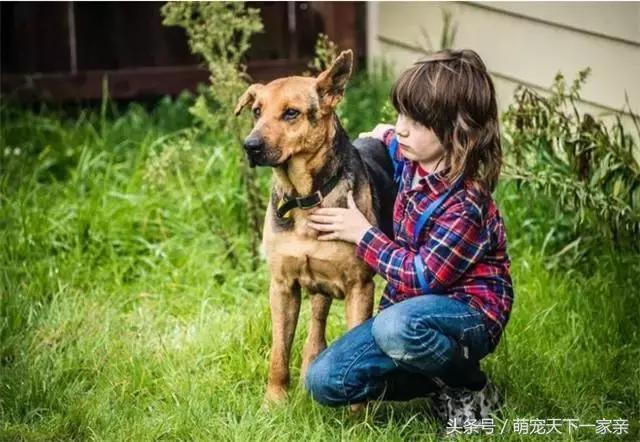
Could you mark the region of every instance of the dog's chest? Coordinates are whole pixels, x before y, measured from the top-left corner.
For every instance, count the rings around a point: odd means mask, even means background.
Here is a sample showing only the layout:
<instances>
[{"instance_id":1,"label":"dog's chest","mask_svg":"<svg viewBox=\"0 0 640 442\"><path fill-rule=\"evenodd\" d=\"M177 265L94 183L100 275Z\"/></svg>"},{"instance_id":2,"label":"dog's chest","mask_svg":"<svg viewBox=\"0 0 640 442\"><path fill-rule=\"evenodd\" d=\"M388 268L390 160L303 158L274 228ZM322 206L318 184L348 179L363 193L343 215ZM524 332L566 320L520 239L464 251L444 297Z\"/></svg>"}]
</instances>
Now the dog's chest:
<instances>
[{"instance_id":1,"label":"dog's chest","mask_svg":"<svg viewBox=\"0 0 640 442\"><path fill-rule=\"evenodd\" d=\"M276 275L291 281L297 281L300 285L311 293L320 293L335 298L342 299L354 285L370 277L367 266L356 256L354 245L339 241L319 241L308 236L300 235L295 231L265 236L264 243L267 258L272 274Z\"/></svg>"}]
</instances>

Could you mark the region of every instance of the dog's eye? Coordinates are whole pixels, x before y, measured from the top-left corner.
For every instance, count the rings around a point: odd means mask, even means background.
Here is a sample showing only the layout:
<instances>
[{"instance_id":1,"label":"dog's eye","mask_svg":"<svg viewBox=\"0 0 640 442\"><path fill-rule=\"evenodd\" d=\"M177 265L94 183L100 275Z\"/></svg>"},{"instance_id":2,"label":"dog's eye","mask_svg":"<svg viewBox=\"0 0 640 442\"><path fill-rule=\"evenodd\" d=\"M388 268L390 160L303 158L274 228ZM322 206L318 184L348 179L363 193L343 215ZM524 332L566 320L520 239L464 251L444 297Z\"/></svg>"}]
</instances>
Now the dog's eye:
<instances>
[{"instance_id":1,"label":"dog's eye","mask_svg":"<svg viewBox=\"0 0 640 442\"><path fill-rule=\"evenodd\" d=\"M259 118L261 114L261 112L260 108L254 108L253 111L253 115L255 118Z\"/></svg>"},{"instance_id":2,"label":"dog's eye","mask_svg":"<svg viewBox=\"0 0 640 442\"><path fill-rule=\"evenodd\" d=\"M288 110L287 108L283 114L283 119L286 120L291 120L295 119L299 114L300 116L300 112L297 110L289 108Z\"/></svg>"}]
</instances>

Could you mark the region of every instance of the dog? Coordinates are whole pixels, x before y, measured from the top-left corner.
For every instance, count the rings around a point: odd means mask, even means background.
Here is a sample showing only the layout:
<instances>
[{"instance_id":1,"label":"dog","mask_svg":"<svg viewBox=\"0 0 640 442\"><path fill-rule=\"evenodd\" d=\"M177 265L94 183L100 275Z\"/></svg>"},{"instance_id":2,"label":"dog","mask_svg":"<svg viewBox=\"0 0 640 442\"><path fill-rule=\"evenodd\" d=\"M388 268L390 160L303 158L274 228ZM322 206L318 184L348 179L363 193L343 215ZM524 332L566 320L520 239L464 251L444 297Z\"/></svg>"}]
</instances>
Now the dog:
<instances>
[{"instance_id":1,"label":"dog","mask_svg":"<svg viewBox=\"0 0 640 442\"><path fill-rule=\"evenodd\" d=\"M303 381L308 366L319 353L326 348L325 327L332 299L345 299L347 327L351 329L372 316L374 291L374 271L355 255L355 245L341 241L317 241L318 232L305 224L313 207L347 207L347 192L351 190L356 205L371 224L379 227L392 238L392 211L397 188L393 178L393 166L386 147L374 138L361 138L351 143L335 112L337 106L343 97L352 69L353 52L349 50L340 53L331 66L316 77L293 76L276 79L266 84L251 84L239 98L234 112L237 117L245 107L250 107L255 124L244 141L244 149L251 167L264 166L273 168L271 195L265 215L262 244L271 276L269 291L272 325L272 343L265 403L280 402L286 399L290 378L289 366L290 354L301 303L301 288L309 293L311 308L311 322L303 351L301 373Z\"/></svg>"}]
</instances>

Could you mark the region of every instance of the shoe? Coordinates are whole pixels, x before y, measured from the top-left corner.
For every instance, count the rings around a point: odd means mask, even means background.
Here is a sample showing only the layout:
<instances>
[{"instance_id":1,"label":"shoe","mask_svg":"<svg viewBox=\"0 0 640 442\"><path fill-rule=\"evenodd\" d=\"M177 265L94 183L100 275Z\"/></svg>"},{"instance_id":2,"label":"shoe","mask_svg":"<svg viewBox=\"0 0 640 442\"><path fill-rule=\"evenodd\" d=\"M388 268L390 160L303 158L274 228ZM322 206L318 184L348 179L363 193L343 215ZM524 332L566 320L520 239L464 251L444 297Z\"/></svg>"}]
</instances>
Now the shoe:
<instances>
[{"instance_id":1,"label":"shoe","mask_svg":"<svg viewBox=\"0 0 640 442\"><path fill-rule=\"evenodd\" d=\"M449 396L443 391L439 391L441 392L431 394L429 397L430 399L430 414L436 418L439 423L443 426L447 424L449 416L448 409Z\"/></svg>"},{"instance_id":2,"label":"shoe","mask_svg":"<svg viewBox=\"0 0 640 442\"><path fill-rule=\"evenodd\" d=\"M445 385L439 393L432 396L432 412L443 425L454 426L461 428L470 420L480 421L487 418L502 407L503 400L497 389L487 377L484 387L479 390L472 390L464 387L460 388L450 387Z\"/></svg>"}]
</instances>

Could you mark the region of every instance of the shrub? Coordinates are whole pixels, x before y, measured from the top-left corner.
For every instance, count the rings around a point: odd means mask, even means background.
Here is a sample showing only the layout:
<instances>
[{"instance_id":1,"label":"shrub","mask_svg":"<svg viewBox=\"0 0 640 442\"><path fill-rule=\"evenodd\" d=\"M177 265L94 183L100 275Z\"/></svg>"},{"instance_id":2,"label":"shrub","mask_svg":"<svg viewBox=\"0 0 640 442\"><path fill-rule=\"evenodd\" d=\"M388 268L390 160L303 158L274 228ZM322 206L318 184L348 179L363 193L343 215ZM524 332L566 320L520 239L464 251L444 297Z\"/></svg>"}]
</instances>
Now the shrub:
<instances>
[{"instance_id":1,"label":"shrub","mask_svg":"<svg viewBox=\"0 0 640 442\"><path fill-rule=\"evenodd\" d=\"M254 268L257 264L259 243L261 235L263 207L259 179L255 170L251 169L243 157L240 147L244 136L249 131L248 120L235 118L233 111L237 99L249 84L243 59L250 46L251 37L256 33L262 31L263 26L259 16L259 10L245 7L243 2L170 2L161 7L165 25L179 26L185 29L192 52L202 56L210 73L210 85L201 91L190 111L197 117L204 127L227 139L229 144L226 154L226 161L235 166L231 169L238 171L230 184L242 189L242 197L246 203L246 218L250 234Z\"/></svg>"},{"instance_id":2,"label":"shrub","mask_svg":"<svg viewBox=\"0 0 640 442\"><path fill-rule=\"evenodd\" d=\"M562 73L556 75L549 97L544 97L532 90L521 86L514 93L514 102L503 115L502 119L506 152L504 177L552 197L558 214L562 216L570 230L571 238L575 243L589 239L601 241L605 239L615 247L638 246L637 241L640 230L640 146L623 126L620 115L615 115L615 124L609 128L604 122L589 114L579 112L576 105L580 97L580 89L589 75L589 69L584 69L568 88ZM632 119L638 129L638 117L631 112Z\"/></svg>"}]
</instances>

